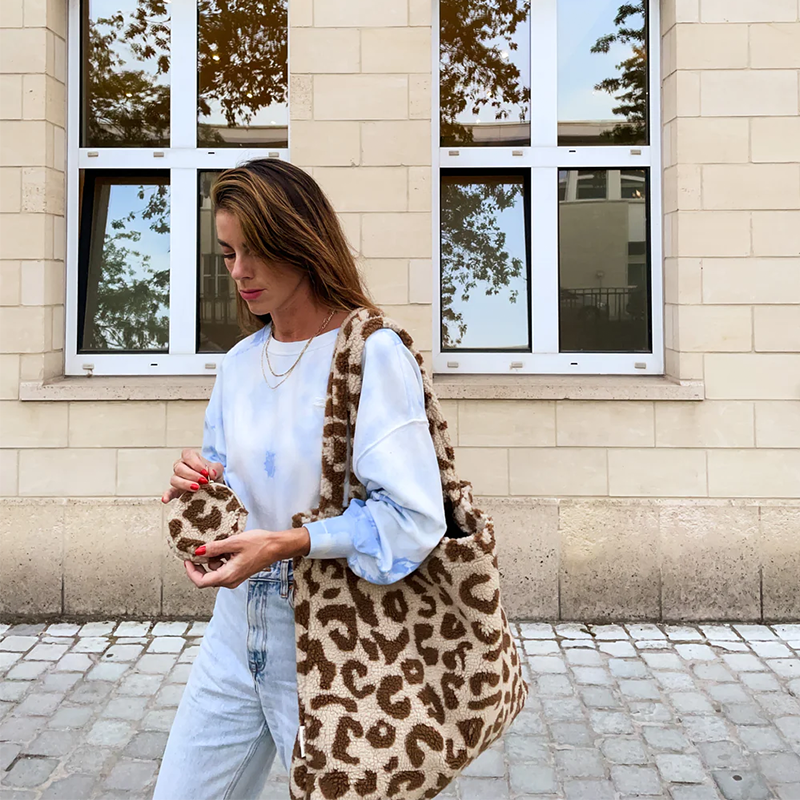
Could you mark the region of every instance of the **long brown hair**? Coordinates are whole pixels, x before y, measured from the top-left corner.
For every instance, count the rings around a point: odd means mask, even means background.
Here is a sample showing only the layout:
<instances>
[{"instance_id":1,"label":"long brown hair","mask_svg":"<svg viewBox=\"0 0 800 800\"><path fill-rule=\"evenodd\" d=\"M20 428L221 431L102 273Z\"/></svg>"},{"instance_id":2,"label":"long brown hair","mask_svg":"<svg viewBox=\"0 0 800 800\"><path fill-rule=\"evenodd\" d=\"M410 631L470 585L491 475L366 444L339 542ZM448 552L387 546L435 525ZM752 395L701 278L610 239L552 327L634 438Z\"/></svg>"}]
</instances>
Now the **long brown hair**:
<instances>
[{"instance_id":1,"label":"long brown hair","mask_svg":"<svg viewBox=\"0 0 800 800\"><path fill-rule=\"evenodd\" d=\"M214 211L224 210L234 215L240 224L245 242L251 253L264 261L287 263L308 276L315 299L328 308L348 311L359 307L376 308L363 285L353 256L332 206L316 181L300 168L278 159L263 158L252 160L238 167L222 172L212 188L211 195ZM254 315L237 291L237 313L240 326L247 335L257 331L270 321L270 315Z\"/></svg>"}]
</instances>

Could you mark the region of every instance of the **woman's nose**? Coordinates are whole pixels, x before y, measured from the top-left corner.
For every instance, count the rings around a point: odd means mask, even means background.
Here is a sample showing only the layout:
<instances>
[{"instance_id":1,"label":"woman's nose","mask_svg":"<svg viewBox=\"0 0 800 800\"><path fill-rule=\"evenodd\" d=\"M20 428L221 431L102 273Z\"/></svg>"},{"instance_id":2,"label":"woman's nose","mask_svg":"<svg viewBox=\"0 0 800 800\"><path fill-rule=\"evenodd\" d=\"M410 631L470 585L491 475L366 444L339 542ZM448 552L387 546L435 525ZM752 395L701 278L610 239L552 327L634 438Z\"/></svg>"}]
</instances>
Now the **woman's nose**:
<instances>
[{"instance_id":1,"label":"woman's nose","mask_svg":"<svg viewBox=\"0 0 800 800\"><path fill-rule=\"evenodd\" d=\"M245 259L238 256L234 259L230 272L232 278L239 280L252 276Z\"/></svg>"}]
</instances>

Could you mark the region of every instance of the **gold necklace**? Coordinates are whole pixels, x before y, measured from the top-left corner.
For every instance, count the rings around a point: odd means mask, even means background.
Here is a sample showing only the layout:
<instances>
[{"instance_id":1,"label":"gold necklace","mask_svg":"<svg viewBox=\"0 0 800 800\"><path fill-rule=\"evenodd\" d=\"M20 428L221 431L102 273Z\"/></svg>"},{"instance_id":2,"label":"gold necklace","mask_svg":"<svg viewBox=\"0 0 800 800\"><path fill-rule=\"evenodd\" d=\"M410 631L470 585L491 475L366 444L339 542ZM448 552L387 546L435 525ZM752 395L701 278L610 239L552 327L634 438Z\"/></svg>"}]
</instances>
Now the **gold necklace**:
<instances>
[{"instance_id":1,"label":"gold necklace","mask_svg":"<svg viewBox=\"0 0 800 800\"><path fill-rule=\"evenodd\" d=\"M282 383L286 381L301 359L312 342L329 323L334 316L335 310L334 308L315 334L307 341L305 346L296 360L286 372L282 373L275 373L270 364L268 350L269 341L271 341L274 324L270 326L269 336L265 338L264 353L269 370L274 377L282 378L274 387L269 383L264 370L264 358L261 359L261 364L262 374L267 385L273 390L279 387Z\"/></svg>"}]
</instances>

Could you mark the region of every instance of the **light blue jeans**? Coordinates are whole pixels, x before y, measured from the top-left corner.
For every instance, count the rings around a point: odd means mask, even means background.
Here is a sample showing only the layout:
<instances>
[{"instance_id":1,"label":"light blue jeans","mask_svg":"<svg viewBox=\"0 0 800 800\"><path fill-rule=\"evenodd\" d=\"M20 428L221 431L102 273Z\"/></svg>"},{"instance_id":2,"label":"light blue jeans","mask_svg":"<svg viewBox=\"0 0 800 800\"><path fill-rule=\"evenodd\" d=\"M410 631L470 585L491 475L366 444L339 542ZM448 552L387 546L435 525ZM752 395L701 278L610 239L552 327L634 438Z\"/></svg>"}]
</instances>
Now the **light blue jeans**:
<instances>
[{"instance_id":1,"label":"light blue jeans","mask_svg":"<svg viewBox=\"0 0 800 800\"><path fill-rule=\"evenodd\" d=\"M255 575L234 590L219 589L212 617L193 666L170 733L154 795L154 800L252 800L260 795L277 751L288 773L298 725L292 560L288 559L274 563L270 569Z\"/></svg>"}]
</instances>

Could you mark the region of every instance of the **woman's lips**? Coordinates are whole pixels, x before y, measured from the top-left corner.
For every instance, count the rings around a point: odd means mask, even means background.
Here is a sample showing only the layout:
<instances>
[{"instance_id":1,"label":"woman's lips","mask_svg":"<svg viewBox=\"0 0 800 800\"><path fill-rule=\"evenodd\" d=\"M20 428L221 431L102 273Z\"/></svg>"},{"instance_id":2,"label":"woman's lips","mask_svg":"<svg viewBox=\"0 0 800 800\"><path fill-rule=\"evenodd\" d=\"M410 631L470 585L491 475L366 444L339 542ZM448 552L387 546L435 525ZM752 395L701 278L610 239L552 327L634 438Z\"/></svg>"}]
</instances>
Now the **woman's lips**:
<instances>
[{"instance_id":1,"label":"woman's lips","mask_svg":"<svg viewBox=\"0 0 800 800\"><path fill-rule=\"evenodd\" d=\"M244 290L240 290L240 293L243 298L247 300L251 300L256 298L261 294L263 290L259 289L257 290L246 291Z\"/></svg>"}]
</instances>

